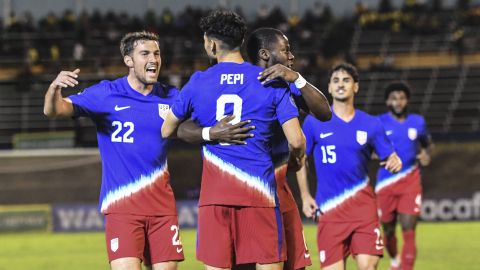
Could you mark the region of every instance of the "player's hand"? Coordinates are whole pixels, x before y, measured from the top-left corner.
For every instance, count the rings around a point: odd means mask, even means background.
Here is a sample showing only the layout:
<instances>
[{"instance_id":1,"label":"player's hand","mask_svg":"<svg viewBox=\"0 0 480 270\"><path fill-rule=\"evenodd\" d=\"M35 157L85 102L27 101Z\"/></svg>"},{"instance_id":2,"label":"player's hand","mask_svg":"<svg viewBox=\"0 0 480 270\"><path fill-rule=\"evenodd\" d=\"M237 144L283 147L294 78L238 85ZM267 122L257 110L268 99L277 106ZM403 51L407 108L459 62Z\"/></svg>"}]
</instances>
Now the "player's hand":
<instances>
[{"instance_id":1,"label":"player's hand","mask_svg":"<svg viewBox=\"0 0 480 270\"><path fill-rule=\"evenodd\" d=\"M380 165L385 167L385 169L392 173L396 173L400 171L403 165L401 160L395 152L394 152L384 161L380 162Z\"/></svg>"},{"instance_id":2,"label":"player's hand","mask_svg":"<svg viewBox=\"0 0 480 270\"><path fill-rule=\"evenodd\" d=\"M431 158L430 156L425 149L421 149L420 153L416 156L416 157L419 162L421 166L428 166L430 164Z\"/></svg>"},{"instance_id":3,"label":"player's hand","mask_svg":"<svg viewBox=\"0 0 480 270\"><path fill-rule=\"evenodd\" d=\"M235 117L234 115L229 115L220 120L217 124L210 129L210 136L211 140L220 142L224 143L237 144L248 144L244 141L249 138L254 137L254 134L248 133L256 127L254 126L244 126L252 122L249 120L243 121L233 125L228 122L232 121Z\"/></svg>"},{"instance_id":4,"label":"player's hand","mask_svg":"<svg viewBox=\"0 0 480 270\"><path fill-rule=\"evenodd\" d=\"M280 78L288 82L294 82L297 78L298 80L299 75L298 73L285 66L281 64L277 64L263 70L259 75L258 78L262 83L263 84L267 82L276 78Z\"/></svg>"},{"instance_id":5,"label":"player's hand","mask_svg":"<svg viewBox=\"0 0 480 270\"><path fill-rule=\"evenodd\" d=\"M318 207L314 198L312 198L310 194L305 194L307 195L302 195L302 210L306 217L309 218L313 218Z\"/></svg>"},{"instance_id":6,"label":"player's hand","mask_svg":"<svg viewBox=\"0 0 480 270\"><path fill-rule=\"evenodd\" d=\"M78 83L77 79L80 72L80 68L79 70L78 68L73 71L62 71L57 75L56 79L52 82L50 86L55 88L57 90L64 88L70 87L74 87L79 84Z\"/></svg>"}]
</instances>

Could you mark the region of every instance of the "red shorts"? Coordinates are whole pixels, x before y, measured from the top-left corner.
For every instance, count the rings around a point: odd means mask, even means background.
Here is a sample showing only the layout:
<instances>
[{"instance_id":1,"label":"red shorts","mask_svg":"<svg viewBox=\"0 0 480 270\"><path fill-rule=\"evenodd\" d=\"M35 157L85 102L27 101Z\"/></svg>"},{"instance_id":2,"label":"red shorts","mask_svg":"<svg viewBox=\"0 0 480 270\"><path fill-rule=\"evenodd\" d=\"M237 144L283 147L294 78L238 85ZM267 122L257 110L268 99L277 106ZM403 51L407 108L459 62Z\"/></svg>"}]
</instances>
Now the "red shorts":
<instances>
[{"instance_id":1,"label":"red shorts","mask_svg":"<svg viewBox=\"0 0 480 270\"><path fill-rule=\"evenodd\" d=\"M397 213L420 216L422 192L420 173L420 169L416 169L395 183L382 189L377 192L377 200L380 218L381 222L386 223L391 222L395 218Z\"/></svg>"},{"instance_id":2,"label":"red shorts","mask_svg":"<svg viewBox=\"0 0 480 270\"><path fill-rule=\"evenodd\" d=\"M304 238L303 227L299 211L296 208L282 214L285 230L286 241L287 249L287 260L284 265L284 270L289 270L300 269L312 265L311 261L309 251Z\"/></svg>"},{"instance_id":3,"label":"red shorts","mask_svg":"<svg viewBox=\"0 0 480 270\"><path fill-rule=\"evenodd\" d=\"M197 259L203 262L207 265L222 268L230 268L235 264L243 264L254 263L267 264L281 262L286 260L286 252L284 242L284 232L280 210L276 208L244 207L211 205L199 207L198 219L197 242Z\"/></svg>"},{"instance_id":4,"label":"red shorts","mask_svg":"<svg viewBox=\"0 0 480 270\"><path fill-rule=\"evenodd\" d=\"M130 257L135 257L139 258L147 265L168 261L180 261L184 260L183 247L180 240L179 231L178 220L177 216L142 216L126 214L107 214L105 217L105 228L106 242L109 261L121 258Z\"/></svg>"},{"instance_id":5,"label":"red shorts","mask_svg":"<svg viewBox=\"0 0 480 270\"><path fill-rule=\"evenodd\" d=\"M378 220L372 220L374 221L348 222L318 222L317 241L321 267L325 267L344 259L351 254L356 255L363 254L383 256L383 243L379 226Z\"/></svg>"}]
</instances>

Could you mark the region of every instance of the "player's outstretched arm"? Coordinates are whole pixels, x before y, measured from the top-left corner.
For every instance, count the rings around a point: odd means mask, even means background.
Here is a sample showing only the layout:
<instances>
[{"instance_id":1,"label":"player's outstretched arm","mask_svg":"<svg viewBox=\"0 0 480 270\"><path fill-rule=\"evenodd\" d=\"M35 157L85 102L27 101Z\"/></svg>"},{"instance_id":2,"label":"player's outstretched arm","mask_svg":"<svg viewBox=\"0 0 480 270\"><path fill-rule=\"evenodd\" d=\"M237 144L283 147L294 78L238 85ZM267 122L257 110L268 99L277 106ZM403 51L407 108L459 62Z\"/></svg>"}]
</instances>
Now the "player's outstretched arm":
<instances>
[{"instance_id":1,"label":"player's outstretched arm","mask_svg":"<svg viewBox=\"0 0 480 270\"><path fill-rule=\"evenodd\" d=\"M316 118L321 121L326 121L330 120L332 116L332 112L327 99L323 93L314 86L308 82L297 72L285 66L280 64L276 64L262 71L259 76L259 80L264 83L276 78L280 78L288 82L295 84L302 94L302 103L304 102L307 108L301 108L312 114Z\"/></svg>"},{"instance_id":2,"label":"player's outstretched arm","mask_svg":"<svg viewBox=\"0 0 480 270\"><path fill-rule=\"evenodd\" d=\"M62 118L69 117L73 116L74 112L73 106L71 102L68 98L63 98L61 92L62 88L73 87L79 84L77 80L80 69L76 69L73 71L62 71L58 74L56 78L50 85L45 95L44 104L44 113L47 117L52 118Z\"/></svg>"},{"instance_id":3,"label":"player's outstretched arm","mask_svg":"<svg viewBox=\"0 0 480 270\"><path fill-rule=\"evenodd\" d=\"M244 126L252 122L249 120L243 121L233 125L229 123L236 117L231 115L223 118L214 126L204 128L195 123L190 119L180 124L177 132L177 136L184 141L194 144L198 144L207 141L211 141L234 144L246 144L245 140L254 136L254 134L248 133L256 127L254 126Z\"/></svg>"},{"instance_id":4,"label":"player's outstretched arm","mask_svg":"<svg viewBox=\"0 0 480 270\"><path fill-rule=\"evenodd\" d=\"M307 172L307 167L305 163L296 173L297 181L301 195L302 201L302 210L306 217L309 218L313 217L315 212L318 208L318 206L313 198L310 193L308 185Z\"/></svg>"},{"instance_id":5,"label":"player's outstretched arm","mask_svg":"<svg viewBox=\"0 0 480 270\"><path fill-rule=\"evenodd\" d=\"M380 161L380 165L386 167L384 168L392 173L396 173L400 171L403 165L401 160L398 155L394 152L387 158L387 159L381 162Z\"/></svg>"}]
</instances>

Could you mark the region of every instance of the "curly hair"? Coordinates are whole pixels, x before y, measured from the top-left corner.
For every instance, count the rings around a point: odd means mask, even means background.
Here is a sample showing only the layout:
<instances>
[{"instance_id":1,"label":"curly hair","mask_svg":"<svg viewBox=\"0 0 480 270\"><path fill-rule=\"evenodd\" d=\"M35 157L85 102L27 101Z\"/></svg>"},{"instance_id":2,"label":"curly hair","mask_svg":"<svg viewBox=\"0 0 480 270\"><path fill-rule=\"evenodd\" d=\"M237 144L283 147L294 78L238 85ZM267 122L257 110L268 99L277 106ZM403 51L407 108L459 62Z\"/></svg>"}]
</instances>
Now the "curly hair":
<instances>
[{"instance_id":1,"label":"curly hair","mask_svg":"<svg viewBox=\"0 0 480 270\"><path fill-rule=\"evenodd\" d=\"M200 27L202 30L208 37L217 39L221 41L225 45L225 49L231 50L241 46L245 35L246 29L246 24L244 19L239 15L233 11L215 10L200 20Z\"/></svg>"},{"instance_id":2,"label":"curly hair","mask_svg":"<svg viewBox=\"0 0 480 270\"><path fill-rule=\"evenodd\" d=\"M391 93L397 91L404 92L408 100L410 97L411 89L407 82L399 81L395 81L397 82L388 83L390 84L386 85L384 94L384 98L386 101L389 97Z\"/></svg>"},{"instance_id":3,"label":"curly hair","mask_svg":"<svg viewBox=\"0 0 480 270\"><path fill-rule=\"evenodd\" d=\"M121 39L120 46L120 50L123 57L132 53L136 45L137 41L142 40L150 40L154 41L159 42L159 37L157 34L145 31L140 31L142 32L132 32L128 33Z\"/></svg>"}]
</instances>

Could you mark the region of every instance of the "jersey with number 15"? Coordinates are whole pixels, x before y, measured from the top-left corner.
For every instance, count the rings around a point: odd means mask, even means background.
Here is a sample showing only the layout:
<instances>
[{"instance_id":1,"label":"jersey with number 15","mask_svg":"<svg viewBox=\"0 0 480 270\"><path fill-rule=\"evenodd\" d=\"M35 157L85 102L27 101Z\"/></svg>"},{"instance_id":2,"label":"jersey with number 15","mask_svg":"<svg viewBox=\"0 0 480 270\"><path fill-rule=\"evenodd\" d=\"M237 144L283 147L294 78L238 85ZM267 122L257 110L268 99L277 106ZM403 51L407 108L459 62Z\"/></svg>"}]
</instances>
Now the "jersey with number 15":
<instances>
[{"instance_id":1,"label":"jersey with number 15","mask_svg":"<svg viewBox=\"0 0 480 270\"><path fill-rule=\"evenodd\" d=\"M306 137L308 155L313 153L317 177L317 185L316 200L322 213L342 211L342 204L369 186L368 171L368 163L374 150L382 161L394 152L393 146L386 136L383 126L377 118L359 110L355 110L355 115L349 122L345 122L334 113L330 121L322 123L309 115L304 121L303 130ZM365 213L349 213L349 220L361 219ZM359 204L364 202L355 202Z\"/></svg>"},{"instance_id":2,"label":"jersey with number 15","mask_svg":"<svg viewBox=\"0 0 480 270\"><path fill-rule=\"evenodd\" d=\"M174 196L169 181L169 174L167 168L167 156L168 140L163 140L161 136L161 127L171 105L178 93L176 87L164 86L159 83L155 84L152 92L145 96L131 88L126 76L113 81L103 81L86 89L82 92L68 97L73 103L76 117L83 116L91 118L97 127L97 137L102 163L102 182L100 196L100 207L103 214L118 213L153 216L176 215L176 210Z\"/></svg>"},{"instance_id":3,"label":"jersey with number 15","mask_svg":"<svg viewBox=\"0 0 480 270\"><path fill-rule=\"evenodd\" d=\"M253 130L254 137L246 140L247 145L205 144L203 148L203 171L199 205L226 205L264 207L274 207L278 205L273 165L271 155L273 128L277 121L281 124L298 116L298 111L290 97L288 86L285 82L273 81L264 86L259 81L257 77L262 69L247 62L240 64L228 62L221 62L203 72L195 72L179 94L178 99L172 107L173 114L181 120L190 117L201 126L212 126L226 115L235 115L232 124L238 123L243 120L252 120L251 124L257 128Z\"/></svg>"}]
</instances>

